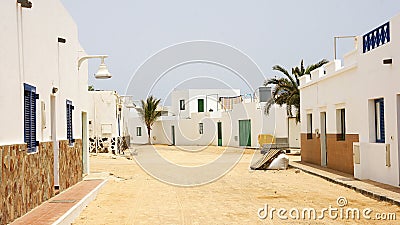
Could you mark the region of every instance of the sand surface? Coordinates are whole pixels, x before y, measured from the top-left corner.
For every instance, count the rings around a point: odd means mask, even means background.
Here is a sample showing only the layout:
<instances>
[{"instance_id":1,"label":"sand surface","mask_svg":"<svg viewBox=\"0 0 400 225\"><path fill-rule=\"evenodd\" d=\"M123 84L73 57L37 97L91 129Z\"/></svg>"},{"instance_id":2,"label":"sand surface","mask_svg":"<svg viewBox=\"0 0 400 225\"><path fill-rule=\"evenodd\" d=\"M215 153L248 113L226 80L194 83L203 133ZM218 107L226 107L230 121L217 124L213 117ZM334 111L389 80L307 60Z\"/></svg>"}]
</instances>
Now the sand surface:
<instances>
[{"instance_id":1,"label":"sand surface","mask_svg":"<svg viewBox=\"0 0 400 225\"><path fill-rule=\"evenodd\" d=\"M398 221L365 220L330 219L327 212L324 220L303 219L295 220L290 218L287 211L288 220L279 219L276 211L272 220L269 216L266 220L258 219L257 212L267 204L269 208L284 208L288 211L295 207L300 211L305 208L315 208L319 217L322 209L330 206L339 208L336 201L341 195L347 199L348 205L342 209L359 207L360 211L368 207L373 210L370 215L373 219L377 213L395 213L399 221L400 217L400 208L391 204L374 200L356 192L303 172L298 173L293 169L277 171L250 171L249 167L253 156L251 150L246 150L244 155L240 149L233 149L231 154L238 154L242 156L238 164L220 179L205 185L193 187L181 187L167 184L147 174L135 161L120 157L113 158L109 155L103 155L91 156L90 161L91 172L96 173L104 172L111 173L108 183L103 187L96 198L81 214L74 224L273 224L398 224ZM200 165L216 159L224 149L217 147L209 147L201 151L187 152L171 146L157 146L157 150L165 157L172 162L184 165ZM149 146L136 147L139 156L145 154ZM196 146L192 150L198 150Z\"/></svg>"}]
</instances>

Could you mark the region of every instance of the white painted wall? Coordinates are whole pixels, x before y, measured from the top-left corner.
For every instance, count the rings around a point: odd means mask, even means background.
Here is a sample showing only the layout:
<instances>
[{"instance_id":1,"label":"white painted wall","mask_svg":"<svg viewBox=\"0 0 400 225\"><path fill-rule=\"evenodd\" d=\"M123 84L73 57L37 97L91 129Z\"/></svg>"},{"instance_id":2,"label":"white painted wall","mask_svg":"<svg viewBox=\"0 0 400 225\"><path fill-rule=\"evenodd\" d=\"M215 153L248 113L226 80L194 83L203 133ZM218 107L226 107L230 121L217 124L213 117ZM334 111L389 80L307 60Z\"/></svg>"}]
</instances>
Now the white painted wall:
<instances>
[{"instance_id":1,"label":"white painted wall","mask_svg":"<svg viewBox=\"0 0 400 225\"><path fill-rule=\"evenodd\" d=\"M190 118L191 114L198 112L198 99L204 99L204 111L208 113L211 108L215 112L222 109L218 105L218 101L219 97L234 97L240 95L240 90L236 89L189 89L185 90L174 90L171 94L171 112L175 115L179 116L179 118ZM180 110L180 100L185 100L185 110Z\"/></svg>"},{"instance_id":2,"label":"white painted wall","mask_svg":"<svg viewBox=\"0 0 400 225\"><path fill-rule=\"evenodd\" d=\"M176 145L218 145L217 134L217 123L222 122L222 138L223 146L239 146L239 120L251 119L251 147L258 147L258 134L271 134L277 137L288 138L288 130L286 111L285 107L274 106L268 116L264 112L265 103L249 102L247 103L235 104L232 111L216 110L218 106L209 104L207 105L216 109L212 112L197 113L197 98L203 98L212 93L218 93L219 97L226 96L236 96L240 95L240 90L196 90L190 89L188 90L181 90L172 92L172 104L171 108L174 116L161 117L159 121L154 124L151 135L152 143L157 144L172 144L172 132L171 126L175 126L175 135ZM137 113L132 113L129 125L132 136L132 143L141 144L147 143L147 130ZM179 109L179 99L189 99L191 98L194 100L187 104L184 112L180 114L176 114L176 110ZM142 127L142 137L136 137L136 127ZM203 123L204 130L203 134L199 134L199 123Z\"/></svg>"},{"instance_id":3,"label":"white painted wall","mask_svg":"<svg viewBox=\"0 0 400 225\"><path fill-rule=\"evenodd\" d=\"M73 135L76 140L82 138L81 115L83 111L87 112L87 72L88 74L87 63L83 63L79 72L77 66L77 59L85 53L79 43L77 26L59 0L34 0L32 9L23 9L14 1L0 1L0 25L2 32L0 36L0 66L2 70L0 77L0 103L1 107L0 118L0 145L24 143L23 82L35 86L40 98L37 102L37 141L51 141L50 106L50 99L52 87L57 87L58 91L56 95L57 135L57 140L66 140L66 99L71 100L76 108L73 112ZM45 102L46 128L42 129L41 120L40 101ZM58 37L66 38L66 44L58 43Z\"/></svg>"},{"instance_id":4,"label":"white painted wall","mask_svg":"<svg viewBox=\"0 0 400 225\"><path fill-rule=\"evenodd\" d=\"M108 137L119 137L118 131L117 108L118 96L115 91L89 91L90 98L89 105L90 109L89 120L91 123L89 126L89 136L91 137L95 136Z\"/></svg>"},{"instance_id":5,"label":"white painted wall","mask_svg":"<svg viewBox=\"0 0 400 225\"><path fill-rule=\"evenodd\" d=\"M396 59L400 56L400 46L396 43L400 42L400 32L398 28L400 24L400 15L396 15L390 22L391 41L366 53L363 53L363 42L362 35L358 37L357 48L344 56L343 68L338 61L325 65L326 74L321 70L316 70L308 77L301 78L301 106L302 110L301 117L302 122L301 129L302 134L307 132L306 113L313 112L313 127L320 130L320 112L327 111L327 133L337 133L336 116L336 109L346 108L346 130L348 134L359 134L361 163L355 165L354 176L361 179L369 179L388 184L399 186L399 162L399 116L400 106L399 102L400 86L400 78L399 73L400 65ZM385 123L385 139L386 143L375 143L374 109L372 104L373 99L384 97ZM390 144L391 167L387 167L385 163L385 144ZM393 58L393 65L383 65L382 59Z\"/></svg>"}]
</instances>

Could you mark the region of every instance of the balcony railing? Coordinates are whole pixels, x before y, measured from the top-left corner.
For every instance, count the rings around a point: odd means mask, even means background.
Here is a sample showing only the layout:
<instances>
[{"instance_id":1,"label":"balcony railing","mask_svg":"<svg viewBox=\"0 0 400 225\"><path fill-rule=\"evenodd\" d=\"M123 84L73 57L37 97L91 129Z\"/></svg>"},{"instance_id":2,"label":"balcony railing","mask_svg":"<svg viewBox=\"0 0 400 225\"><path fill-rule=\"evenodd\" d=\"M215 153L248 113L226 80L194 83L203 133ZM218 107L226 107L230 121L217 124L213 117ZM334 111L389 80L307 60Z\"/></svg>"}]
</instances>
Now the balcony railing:
<instances>
[{"instance_id":1,"label":"balcony railing","mask_svg":"<svg viewBox=\"0 0 400 225\"><path fill-rule=\"evenodd\" d=\"M363 36L363 53L365 53L378 47L389 42L390 42L390 29L389 22L388 22L368 33Z\"/></svg>"}]
</instances>

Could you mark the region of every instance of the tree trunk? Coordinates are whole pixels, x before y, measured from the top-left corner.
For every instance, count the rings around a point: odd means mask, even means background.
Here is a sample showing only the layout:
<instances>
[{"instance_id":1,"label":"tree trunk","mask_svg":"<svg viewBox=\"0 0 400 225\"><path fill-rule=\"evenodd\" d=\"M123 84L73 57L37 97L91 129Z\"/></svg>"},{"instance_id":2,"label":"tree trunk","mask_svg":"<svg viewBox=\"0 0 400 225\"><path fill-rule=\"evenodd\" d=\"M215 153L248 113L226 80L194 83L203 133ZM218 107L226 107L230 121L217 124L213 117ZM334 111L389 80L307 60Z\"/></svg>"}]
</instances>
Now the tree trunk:
<instances>
[{"instance_id":1,"label":"tree trunk","mask_svg":"<svg viewBox=\"0 0 400 225\"><path fill-rule=\"evenodd\" d=\"M151 128L149 127L147 127L148 139L148 144L151 145L151 135L150 137L151 133Z\"/></svg>"}]
</instances>

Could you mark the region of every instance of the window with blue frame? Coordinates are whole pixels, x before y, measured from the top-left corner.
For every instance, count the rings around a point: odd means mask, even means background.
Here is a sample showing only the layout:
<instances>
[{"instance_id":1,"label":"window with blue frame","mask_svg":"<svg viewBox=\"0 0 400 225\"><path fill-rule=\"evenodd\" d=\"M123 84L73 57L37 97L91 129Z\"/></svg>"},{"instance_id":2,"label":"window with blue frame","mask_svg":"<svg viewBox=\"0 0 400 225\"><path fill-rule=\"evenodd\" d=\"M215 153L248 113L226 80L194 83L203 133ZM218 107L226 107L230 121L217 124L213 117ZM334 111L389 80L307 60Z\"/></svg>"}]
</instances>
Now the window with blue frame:
<instances>
[{"instance_id":1,"label":"window with blue frame","mask_svg":"<svg viewBox=\"0 0 400 225\"><path fill-rule=\"evenodd\" d=\"M72 101L68 100L66 100L66 113L67 131L67 139L69 140L69 144L72 145L73 145L74 141L73 136L72 116L74 108L73 104L72 106Z\"/></svg>"},{"instance_id":2,"label":"window with blue frame","mask_svg":"<svg viewBox=\"0 0 400 225\"><path fill-rule=\"evenodd\" d=\"M378 99L376 99L374 100L375 106L375 126L376 142L379 143L385 143L385 130L384 111L384 99L382 98Z\"/></svg>"},{"instance_id":3,"label":"window with blue frame","mask_svg":"<svg viewBox=\"0 0 400 225\"><path fill-rule=\"evenodd\" d=\"M35 153L37 150L38 143L36 140L36 101L39 97L36 93L36 89L35 87L25 83L24 86L24 142L27 143L27 152L30 153Z\"/></svg>"}]
</instances>

